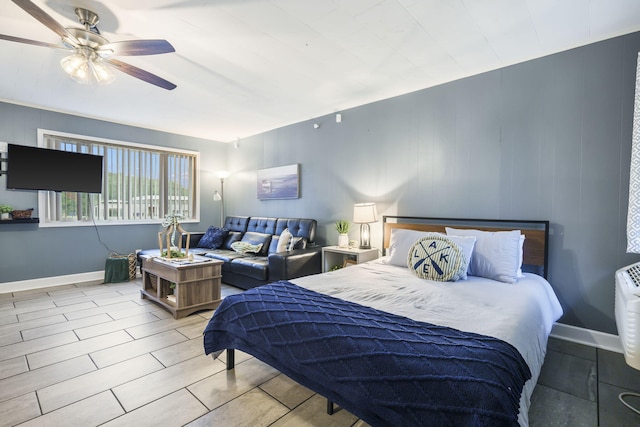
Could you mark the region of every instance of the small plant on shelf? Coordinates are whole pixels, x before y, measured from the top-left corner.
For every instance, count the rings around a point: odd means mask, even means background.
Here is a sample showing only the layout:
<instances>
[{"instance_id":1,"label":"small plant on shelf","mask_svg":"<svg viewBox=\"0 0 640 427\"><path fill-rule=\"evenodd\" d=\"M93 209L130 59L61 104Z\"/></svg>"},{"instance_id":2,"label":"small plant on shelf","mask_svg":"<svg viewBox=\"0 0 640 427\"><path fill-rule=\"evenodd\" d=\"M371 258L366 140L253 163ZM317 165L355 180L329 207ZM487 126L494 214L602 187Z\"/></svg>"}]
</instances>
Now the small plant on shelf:
<instances>
[{"instance_id":1,"label":"small plant on shelf","mask_svg":"<svg viewBox=\"0 0 640 427\"><path fill-rule=\"evenodd\" d=\"M338 246L342 248L348 247L349 238L347 233L348 233L350 227L350 223L346 220L337 220L335 223L335 227L339 234L338 239Z\"/></svg>"},{"instance_id":2,"label":"small plant on shelf","mask_svg":"<svg viewBox=\"0 0 640 427\"><path fill-rule=\"evenodd\" d=\"M13 208L11 206L7 205L0 205L0 219L7 220L5 219L9 219L9 215L13 210Z\"/></svg>"},{"instance_id":3,"label":"small plant on shelf","mask_svg":"<svg viewBox=\"0 0 640 427\"><path fill-rule=\"evenodd\" d=\"M335 225L336 229L339 234L347 234L349 230L350 226L350 223L346 220L336 220Z\"/></svg>"}]
</instances>

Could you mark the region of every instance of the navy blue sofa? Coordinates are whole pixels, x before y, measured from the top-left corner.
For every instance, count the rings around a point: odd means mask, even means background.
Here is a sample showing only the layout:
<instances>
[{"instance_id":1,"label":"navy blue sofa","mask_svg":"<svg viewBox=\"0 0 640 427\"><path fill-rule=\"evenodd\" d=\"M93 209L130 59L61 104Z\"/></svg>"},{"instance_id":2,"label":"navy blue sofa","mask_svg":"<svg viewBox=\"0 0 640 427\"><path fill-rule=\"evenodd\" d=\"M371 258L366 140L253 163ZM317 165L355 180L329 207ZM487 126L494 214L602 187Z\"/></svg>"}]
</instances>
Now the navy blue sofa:
<instances>
[{"instance_id":1,"label":"navy blue sofa","mask_svg":"<svg viewBox=\"0 0 640 427\"><path fill-rule=\"evenodd\" d=\"M206 232L190 232L189 253L208 257L224 261L222 268L222 282L244 289L248 289L279 280L287 280L322 272L321 259L321 248L315 244L317 221L312 219L294 218L280 218L233 216L227 216L225 220L224 228L230 231L219 249L199 248L199 242ZM288 251L277 252L279 236L287 228L294 238L295 245ZM262 244L262 249L257 253L239 253L233 250L231 246L236 241L242 241L252 244ZM139 258L146 256L157 256L159 251L155 250L144 250L139 253ZM183 235L183 249L186 245L186 235Z\"/></svg>"}]
</instances>

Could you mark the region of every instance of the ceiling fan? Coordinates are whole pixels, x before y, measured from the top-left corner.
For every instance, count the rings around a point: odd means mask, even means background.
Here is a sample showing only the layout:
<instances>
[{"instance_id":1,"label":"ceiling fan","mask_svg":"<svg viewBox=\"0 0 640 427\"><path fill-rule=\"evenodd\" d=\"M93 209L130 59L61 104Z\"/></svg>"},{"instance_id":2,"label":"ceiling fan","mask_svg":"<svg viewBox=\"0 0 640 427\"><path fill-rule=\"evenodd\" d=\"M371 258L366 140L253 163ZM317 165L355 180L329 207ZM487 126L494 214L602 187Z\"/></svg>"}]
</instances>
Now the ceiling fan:
<instances>
[{"instance_id":1,"label":"ceiling fan","mask_svg":"<svg viewBox=\"0 0 640 427\"><path fill-rule=\"evenodd\" d=\"M61 67L75 80L84 84L95 82L102 84L110 83L116 77L113 68L144 81L168 90L175 89L176 85L154 74L113 58L112 55L136 56L141 55L151 55L175 52L173 46L167 40L134 40L115 42L111 42L102 36L96 26L99 20L98 14L83 8L76 8L75 13L84 28L65 28L43 10L29 0L11 0L18 6L60 36L62 40L62 45L48 43L1 34L0 39L21 43L73 51L73 54L61 60Z\"/></svg>"}]
</instances>

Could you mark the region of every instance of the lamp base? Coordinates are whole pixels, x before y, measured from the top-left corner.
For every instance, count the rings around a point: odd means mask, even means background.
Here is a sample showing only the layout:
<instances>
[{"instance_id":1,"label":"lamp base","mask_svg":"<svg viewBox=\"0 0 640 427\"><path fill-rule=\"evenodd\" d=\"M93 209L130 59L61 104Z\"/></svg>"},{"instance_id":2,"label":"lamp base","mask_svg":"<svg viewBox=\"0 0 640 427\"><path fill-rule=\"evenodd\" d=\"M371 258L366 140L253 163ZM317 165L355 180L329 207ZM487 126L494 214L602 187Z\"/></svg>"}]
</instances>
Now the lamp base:
<instances>
[{"instance_id":1,"label":"lamp base","mask_svg":"<svg viewBox=\"0 0 640 427\"><path fill-rule=\"evenodd\" d=\"M359 248L362 249L371 249L370 240L370 227L368 223L362 223L360 229L360 244Z\"/></svg>"}]
</instances>

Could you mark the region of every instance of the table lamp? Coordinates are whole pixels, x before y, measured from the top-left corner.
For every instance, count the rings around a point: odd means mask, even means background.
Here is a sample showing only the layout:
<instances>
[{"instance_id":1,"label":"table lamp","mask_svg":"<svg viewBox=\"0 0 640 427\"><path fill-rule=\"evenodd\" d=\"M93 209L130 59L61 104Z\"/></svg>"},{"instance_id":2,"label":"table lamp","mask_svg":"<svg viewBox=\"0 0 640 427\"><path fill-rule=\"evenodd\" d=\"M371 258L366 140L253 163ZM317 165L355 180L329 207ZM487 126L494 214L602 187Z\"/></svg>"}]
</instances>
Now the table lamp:
<instances>
[{"instance_id":1,"label":"table lamp","mask_svg":"<svg viewBox=\"0 0 640 427\"><path fill-rule=\"evenodd\" d=\"M354 216L353 223L361 223L360 232L360 249L371 249L370 240L370 228L369 224L377 221L376 203L358 203L354 205Z\"/></svg>"}]
</instances>

